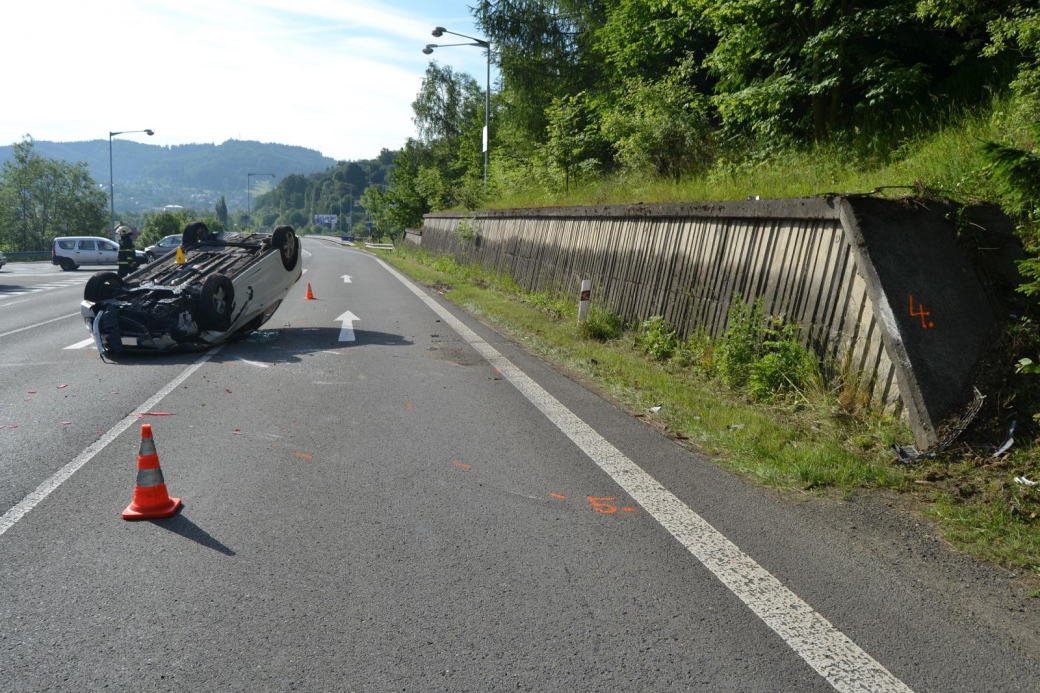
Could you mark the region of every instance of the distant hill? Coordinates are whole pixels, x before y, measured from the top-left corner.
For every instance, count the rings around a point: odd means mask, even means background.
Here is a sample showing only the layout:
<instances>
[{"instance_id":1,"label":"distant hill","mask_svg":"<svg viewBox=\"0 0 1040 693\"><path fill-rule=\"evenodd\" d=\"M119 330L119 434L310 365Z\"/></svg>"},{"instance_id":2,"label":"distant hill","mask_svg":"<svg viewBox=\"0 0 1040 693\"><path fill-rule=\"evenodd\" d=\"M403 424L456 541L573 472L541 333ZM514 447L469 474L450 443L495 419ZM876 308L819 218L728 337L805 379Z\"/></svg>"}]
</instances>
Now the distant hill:
<instances>
[{"instance_id":1,"label":"distant hill","mask_svg":"<svg viewBox=\"0 0 1040 693\"><path fill-rule=\"evenodd\" d=\"M169 204L208 210L224 195L229 210L246 209L247 173L275 173L275 178L252 176L252 196L265 192L284 177L293 174L307 175L323 171L336 164L335 160L316 151L302 147L252 141L229 140L221 144L197 144L161 146L115 138L111 141L116 211L141 211L159 209ZM34 149L43 157L71 162L85 162L93 179L107 192L109 181L109 143L107 139L76 142L34 141ZM13 145L0 146L0 164L13 158Z\"/></svg>"}]
</instances>

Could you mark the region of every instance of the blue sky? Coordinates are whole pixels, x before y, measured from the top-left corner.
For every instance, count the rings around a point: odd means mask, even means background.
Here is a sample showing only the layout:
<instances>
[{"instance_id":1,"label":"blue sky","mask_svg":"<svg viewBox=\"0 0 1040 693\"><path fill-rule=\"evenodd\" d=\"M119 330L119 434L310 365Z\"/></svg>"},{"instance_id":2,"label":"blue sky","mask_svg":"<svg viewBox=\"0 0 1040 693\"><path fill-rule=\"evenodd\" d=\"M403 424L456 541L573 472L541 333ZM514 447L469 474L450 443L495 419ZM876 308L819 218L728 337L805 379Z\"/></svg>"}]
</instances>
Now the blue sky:
<instances>
[{"instance_id":1,"label":"blue sky","mask_svg":"<svg viewBox=\"0 0 1040 693\"><path fill-rule=\"evenodd\" d=\"M463 34L479 36L466 1L250 0L13 0L0 3L0 25L7 29L0 47L5 97L0 110L0 145L15 143L28 134L37 140L68 141L107 139L109 131L152 129L156 135L128 134L119 137L160 145L248 140L303 146L337 159L374 158L382 148L397 149L415 132L410 105L416 96L427 65L432 58L485 82L486 58L480 48L444 48L427 57L420 51L428 43L439 41L429 34L438 25ZM457 42L446 35L440 43Z\"/></svg>"}]
</instances>

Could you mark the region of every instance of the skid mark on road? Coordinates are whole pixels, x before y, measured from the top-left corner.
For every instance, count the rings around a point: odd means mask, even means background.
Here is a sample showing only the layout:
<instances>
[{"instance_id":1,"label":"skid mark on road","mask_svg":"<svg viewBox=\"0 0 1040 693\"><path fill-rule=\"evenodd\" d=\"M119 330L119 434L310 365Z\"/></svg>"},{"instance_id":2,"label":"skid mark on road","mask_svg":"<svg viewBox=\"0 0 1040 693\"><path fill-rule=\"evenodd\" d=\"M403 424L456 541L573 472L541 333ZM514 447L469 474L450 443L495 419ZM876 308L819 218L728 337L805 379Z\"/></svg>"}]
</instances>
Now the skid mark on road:
<instances>
[{"instance_id":1,"label":"skid mark on road","mask_svg":"<svg viewBox=\"0 0 1040 693\"><path fill-rule=\"evenodd\" d=\"M874 659L765 569L567 408L511 362L403 275L381 260L374 259L426 304L507 379L578 447L677 540L835 689L843 693L856 691L909 692L910 688Z\"/></svg>"}]
</instances>

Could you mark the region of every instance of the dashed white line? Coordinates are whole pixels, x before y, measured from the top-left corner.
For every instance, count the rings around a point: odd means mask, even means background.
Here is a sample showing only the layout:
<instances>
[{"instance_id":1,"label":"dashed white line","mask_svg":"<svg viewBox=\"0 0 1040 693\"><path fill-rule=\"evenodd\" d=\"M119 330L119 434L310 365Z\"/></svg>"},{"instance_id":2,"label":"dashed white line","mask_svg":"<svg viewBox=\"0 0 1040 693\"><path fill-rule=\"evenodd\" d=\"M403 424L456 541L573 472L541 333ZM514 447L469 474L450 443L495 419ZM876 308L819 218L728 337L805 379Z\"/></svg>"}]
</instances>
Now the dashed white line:
<instances>
[{"instance_id":1,"label":"dashed white line","mask_svg":"<svg viewBox=\"0 0 1040 693\"><path fill-rule=\"evenodd\" d=\"M401 274L381 260L374 258L424 302L505 377L576 445L652 516L834 688L843 693L871 691L908 693L911 689L836 628L720 532L659 483L474 332Z\"/></svg>"},{"instance_id":2,"label":"dashed white line","mask_svg":"<svg viewBox=\"0 0 1040 693\"><path fill-rule=\"evenodd\" d=\"M32 329L68 318L80 315L80 313L75 313L62 316L14 330L3 333L0 333L0 338Z\"/></svg>"},{"instance_id":3,"label":"dashed white line","mask_svg":"<svg viewBox=\"0 0 1040 693\"><path fill-rule=\"evenodd\" d=\"M81 349L88 346L94 342L93 336L88 338L82 341L71 345L64 348L66 350L77 349Z\"/></svg>"},{"instance_id":4,"label":"dashed white line","mask_svg":"<svg viewBox=\"0 0 1040 693\"><path fill-rule=\"evenodd\" d=\"M96 442L42 483L32 492L0 517L0 535L2 535L109 444L134 423L139 421L138 414L146 413L215 355L223 346L218 345L206 353L144 403L119 422Z\"/></svg>"}]
</instances>

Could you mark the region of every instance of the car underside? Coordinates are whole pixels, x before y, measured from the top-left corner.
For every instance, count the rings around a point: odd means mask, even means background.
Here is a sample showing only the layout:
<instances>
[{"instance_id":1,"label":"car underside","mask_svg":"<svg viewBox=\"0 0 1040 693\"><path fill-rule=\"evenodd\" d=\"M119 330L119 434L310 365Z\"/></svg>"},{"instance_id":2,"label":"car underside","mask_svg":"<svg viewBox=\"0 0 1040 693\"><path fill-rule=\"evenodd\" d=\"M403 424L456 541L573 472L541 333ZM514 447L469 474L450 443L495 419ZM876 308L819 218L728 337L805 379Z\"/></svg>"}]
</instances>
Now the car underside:
<instances>
[{"instance_id":1,"label":"car underside","mask_svg":"<svg viewBox=\"0 0 1040 693\"><path fill-rule=\"evenodd\" d=\"M126 349L199 349L230 339L246 337L271 317L292 285L302 275L298 242L291 227L281 226L272 234L206 234L198 239L188 232L180 252L173 253L121 279L113 272L102 272L91 277L86 286L81 312L102 353L118 353Z\"/></svg>"}]
</instances>

